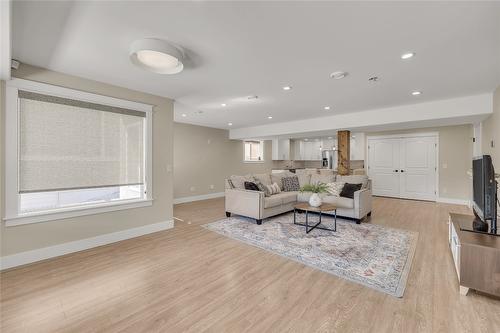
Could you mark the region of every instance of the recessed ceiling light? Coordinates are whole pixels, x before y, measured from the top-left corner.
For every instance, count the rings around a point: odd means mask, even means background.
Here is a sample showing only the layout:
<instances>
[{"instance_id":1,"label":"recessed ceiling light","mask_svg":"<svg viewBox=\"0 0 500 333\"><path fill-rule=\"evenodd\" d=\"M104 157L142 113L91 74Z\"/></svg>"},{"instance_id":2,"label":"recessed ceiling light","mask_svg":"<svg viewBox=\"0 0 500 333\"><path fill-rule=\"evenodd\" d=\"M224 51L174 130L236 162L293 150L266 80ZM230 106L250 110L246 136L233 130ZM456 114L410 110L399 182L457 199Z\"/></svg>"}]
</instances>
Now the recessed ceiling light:
<instances>
[{"instance_id":1,"label":"recessed ceiling light","mask_svg":"<svg viewBox=\"0 0 500 333\"><path fill-rule=\"evenodd\" d=\"M324 110L329 110L332 108L330 106L326 106L325 105Z\"/></svg>"},{"instance_id":2,"label":"recessed ceiling light","mask_svg":"<svg viewBox=\"0 0 500 333\"><path fill-rule=\"evenodd\" d=\"M411 52L407 52L409 53L405 53L401 55L401 59L406 60L411 58L415 56L415 53Z\"/></svg>"},{"instance_id":3,"label":"recessed ceiling light","mask_svg":"<svg viewBox=\"0 0 500 333\"><path fill-rule=\"evenodd\" d=\"M226 107L228 105L224 103L221 104L222 107Z\"/></svg>"},{"instance_id":4,"label":"recessed ceiling light","mask_svg":"<svg viewBox=\"0 0 500 333\"><path fill-rule=\"evenodd\" d=\"M144 69L161 74L175 74L181 72L183 69L183 53L176 47L163 40L151 38L146 38L144 39L136 40L131 44L129 53L132 63Z\"/></svg>"},{"instance_id":5,"label":"recessed ceiling light","mask_svg":"<svg viewBox=\"0 0 500 333\"><path fill-rule=\"evenodd\" d=\"M266 117L269 119L270 119L274 118L271 116Z\"/></svg>"},{"instance_id":6,"label":"recessed ceiling light","mask_svg":"<svg viewBox=\"0 0 500 333\"><path fill-rule=\"evenodd\" d=\"M374 83L378 82L379 81L379 77L377 76L372 76L374 77L370 77L368 80L369 82Z\"/></svg>"},{"instance_id":7,"label":"recessed ceiling light","mask_svg":"<svg viewBox=\"0 0 500 333\"><path fill-rule=\"evenodd\" d=\"M414 91L411 93L413 96L417 96L422 94L422 92L420 91Z\"/></svg>"},{"instance_id":8,"label":"recessed ceiling light","mask_svg":"<svg viewBox=\"0 0 500 333\"><path fill-rule=\"evenodd\" d=\"M182 114L182 117L187 117L187 115L186 114Z\"/></svg>"},{"instance_id":9,"label":"recessed ceiling light","mask_svg":"<svg viewBox=\"0 0 500 333\"><path fill-rule=\"evenodd\" d=\"M230 122L229 121L228 126L232 126L233 124L234 123Z\"/></svg>"},{"instance_id":10,"label":"recessed ceiling light","mask_svg":"<svg viewBox=\"0 0 500 333\"><path fill-rule=\"evenodd\" d=\"M290 86L285 86L284 85L283 90L288 91L292 89L292 87Z\"/></svg>"},{"instance_id":11,"label":"recessed ceiling light","mask_svg":"<svg viewBox=\"0 0 500 333\"><path fill-rule=\"evenodd\" d=\"M334 72L330 74L330 78L337 79L341 79L345 78L348 74L347 72L337 71L338 72Z\"/></svg>"},{"instance_id":12,"label":"recessed ceiling light","mask_svg":"<svg viewBox=\"0 0 500 333\"><path fill-rule=\"evenodd\" d=\"M250 95L252 96L248 96L247 99L250 100L254 100L258 99L258 96L256 95Z\"/></svg>"}]
</instances>

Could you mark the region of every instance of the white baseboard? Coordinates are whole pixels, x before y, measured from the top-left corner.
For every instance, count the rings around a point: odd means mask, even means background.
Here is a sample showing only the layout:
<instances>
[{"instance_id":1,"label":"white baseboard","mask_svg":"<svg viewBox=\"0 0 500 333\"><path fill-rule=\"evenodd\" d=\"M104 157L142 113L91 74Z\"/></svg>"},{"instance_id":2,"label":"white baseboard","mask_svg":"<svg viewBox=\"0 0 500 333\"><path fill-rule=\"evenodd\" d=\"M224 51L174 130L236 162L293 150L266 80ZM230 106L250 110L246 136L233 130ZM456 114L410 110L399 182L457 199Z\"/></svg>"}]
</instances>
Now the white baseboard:
<instances>
[{"instance_id":1,"label":"white baseboard","mask_svg":"<svg viewBox=\"0 0 500 333\"><path fill-rule=\"evenodd\" d=\"M28 251L6 256L0 258L0 270L6 269L31 263L55 257L96 247L124 240L141 236L148 234L173 228L174 224L173 220L166 221L143 226L106 234L84 239L33 250Z\"/></svg>"},{"instance_id":2,"label":"white baseboard","mask_svg":"<svg viewBox=\"0 0 500 333\"><path fill-rule=\"evenodd\" d=\"M470 201L468 200L460 199L448 198L442 197L438 197L436 200L436 202L452 204L463 205L470 206Z\"/></svg>"},{"instance_id":3,"label":"white baseboard","mask_svg":"<svg viewBox=\"0 0 500 333\"><path fill-rule=\"evenodd\" d=\"M202 195L193 196L177 198L174 199L173 202L175 204L185 203L190 202L204 200L210 199L223 197L225 196L225 192L216 192L218 193L213 193Z\"/></svg>"}]
</instances>

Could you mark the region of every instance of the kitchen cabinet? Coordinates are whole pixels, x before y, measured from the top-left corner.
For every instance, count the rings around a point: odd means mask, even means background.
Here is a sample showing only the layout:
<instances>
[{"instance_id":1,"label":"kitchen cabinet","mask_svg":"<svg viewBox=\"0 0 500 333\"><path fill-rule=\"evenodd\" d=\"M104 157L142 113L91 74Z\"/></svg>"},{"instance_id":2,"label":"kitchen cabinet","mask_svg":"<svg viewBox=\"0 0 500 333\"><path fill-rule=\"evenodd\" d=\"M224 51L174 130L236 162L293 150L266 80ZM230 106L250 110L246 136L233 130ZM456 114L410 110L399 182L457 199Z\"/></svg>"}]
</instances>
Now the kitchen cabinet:
<instances>
[{"instance_id":1,"label":"kitchen cabinet","mask_svg":"<svg viewBox=\"0 0 500 333\"><path fill-rule=\"evenodd\" d=\"M290 160L290 139L273 139L272 142L272 160Z\"/></svg>"}]
</instances>

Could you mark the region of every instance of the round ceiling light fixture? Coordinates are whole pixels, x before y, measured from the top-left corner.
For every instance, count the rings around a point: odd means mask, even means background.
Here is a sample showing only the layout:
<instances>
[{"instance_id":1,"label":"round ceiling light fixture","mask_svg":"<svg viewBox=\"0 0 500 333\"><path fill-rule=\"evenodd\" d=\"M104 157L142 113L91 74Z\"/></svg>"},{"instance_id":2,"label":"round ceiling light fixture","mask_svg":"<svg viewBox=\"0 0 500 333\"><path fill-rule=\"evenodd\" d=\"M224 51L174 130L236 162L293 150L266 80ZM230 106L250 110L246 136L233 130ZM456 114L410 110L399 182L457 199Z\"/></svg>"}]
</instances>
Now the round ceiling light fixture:
<instances>
[{"instance_id":1,"label":"round ceiling light fixture","mask_svg":"<svg viewBox=\"0 0 500 333\"><path fill-rule=\"evenodd\" d=\"M330 78L340 80L338 79L342 79L345 78L348 74L347 72L337 71L338 72L334 72L330 74Z\"/></svg>"},{"instance_id":2,"label":"round ceiling light fixture","mask_svg":"<svg viewBox=\"0 0 500 333\"><path fill-rule=\"evenodd\" d=\"M175 46L163 40L151 38L144 38L133 42L130 47L130 53L129 53L132 63L143 69L160 74L177 74L183 70L183 65L182 61L184 57L182 51Z\"/></svg>"},{"instance_id":3,"label":"round ceiling light fixture","mask_svg":"<svg viewBox=\"0 0 500 333\"><path fill-rule=\"evenodd\" d=\"M228 126L232 126L233 124L234 123L230 122L229 121Z\"/></svg>"},{"instance_id":4,"label":"round ceiling light fixture","mask_svg":"<svg viewBox=\"0 0 500 333\"><path fill-rule=\"evenodd\" d=\"M413 91L411 94L414 96L418 96L422 94L422 92L420 91Z\"/></svg>"},{"instance_id":5,"label":"round ceiling light fixture","mask_svg":"<svg viewBox=\"0 0 500 333\"><path fill-rule=\"evenodd\" d=\"M292 89L292 87L290 86L285 86L284 85L283 90L288 91Z\"/></svg>"},{"instance_id":6,"label":"round ceiling light fixture","mask_svg":"<svg viewBox=\"0 0 500 333\"><path fill-rule=\"evenodd\" d=\"M401 55L401 59L406 60L411 58L416 55L415 54L414 52L407 52L409 53L405 53Z\"/></svg>"},{"instance_id":7,"label":"round ceiling light fixture","mask_svg":"<svg viewBox=\"0 0 500 333\"><path fill-rule=\"evenodd\" d=\"M330 106L326 106L325 105L324 110L329 110L332 108Z\"/></svg>"}]
</instances>

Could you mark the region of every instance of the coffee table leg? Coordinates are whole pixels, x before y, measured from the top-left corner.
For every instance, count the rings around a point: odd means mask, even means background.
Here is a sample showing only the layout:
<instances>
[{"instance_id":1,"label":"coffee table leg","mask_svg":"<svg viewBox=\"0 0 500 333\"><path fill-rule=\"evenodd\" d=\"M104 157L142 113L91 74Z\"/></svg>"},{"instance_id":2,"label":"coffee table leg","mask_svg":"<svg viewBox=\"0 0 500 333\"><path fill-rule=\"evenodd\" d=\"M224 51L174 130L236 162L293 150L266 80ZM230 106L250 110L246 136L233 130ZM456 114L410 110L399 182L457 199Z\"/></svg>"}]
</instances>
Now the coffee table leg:
<instances>
[{"instance_id":1,"label":"coffee table leg","mask_svg":"<svg viewBox=\"0 0 500 333\"><path fill-rule=\"evenodd\" d=\"M334 219L334 231L336 231L337 225L337 212L335 208Z\"/></svg>"}]
</instances>

